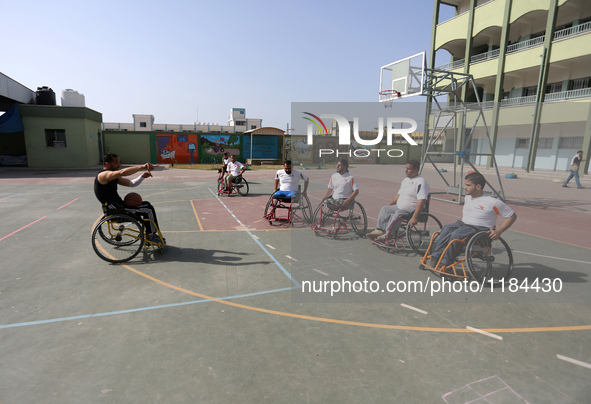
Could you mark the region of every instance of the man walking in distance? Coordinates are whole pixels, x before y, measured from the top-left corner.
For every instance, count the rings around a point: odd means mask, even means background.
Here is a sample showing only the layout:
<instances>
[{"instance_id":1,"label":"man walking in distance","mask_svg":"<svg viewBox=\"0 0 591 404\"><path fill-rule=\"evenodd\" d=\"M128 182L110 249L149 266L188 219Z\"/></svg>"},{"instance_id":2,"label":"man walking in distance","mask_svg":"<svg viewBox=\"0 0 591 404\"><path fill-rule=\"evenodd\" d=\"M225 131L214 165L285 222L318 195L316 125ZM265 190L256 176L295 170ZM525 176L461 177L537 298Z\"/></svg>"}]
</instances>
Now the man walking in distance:
<instances>
[{"instance_id":1,"label":"man walking in distance","mask_svg":"<svg viewBox=\"0 0 591 404\"><path fill-rule=\"evenodd\" d=\"M394 222L394 227L391 232L391 237L395 237L401 224L400 220L396 221L396 219L402 216L410 216L408 225L413 226L417 224L420 214L424 208L428 198L430 187L426 180L419 175L419 171L420 163L416 160L410 160L406 163L405 170L406 177L402 182L399 191L388 205L382 207L379 213L377 227L373 232L366 234L368 238L380 241L385 241L388 236L388 231Z\"/></svg>"},{"instance_id":2,"label":"man walking in distance","mask_svg":"<svg viewBox=\"0 0 591 404\"><path fill-rule=\"evenodd\" d=\"M574 177L578 190L583 188L580 183L579 176L579 172L580 164L583 160L583 151L579 150L571 160L571 164L569 165L570 173L568 177L565 181L562 186L567 187L568 182Z\"/></svg>"}]
</instances>

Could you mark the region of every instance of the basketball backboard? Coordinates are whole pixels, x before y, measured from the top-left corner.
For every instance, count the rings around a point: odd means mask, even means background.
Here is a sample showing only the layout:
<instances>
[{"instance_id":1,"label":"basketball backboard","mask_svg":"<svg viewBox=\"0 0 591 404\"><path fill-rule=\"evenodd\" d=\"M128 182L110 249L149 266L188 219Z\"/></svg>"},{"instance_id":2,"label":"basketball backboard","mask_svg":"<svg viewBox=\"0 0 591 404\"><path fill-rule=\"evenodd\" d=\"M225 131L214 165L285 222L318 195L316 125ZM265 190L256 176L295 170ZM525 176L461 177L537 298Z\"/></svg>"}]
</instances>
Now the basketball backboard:
<instances>
[{"instance_id":1,"label":"basketball backboard","mask_svg":"<svg viewBox=\"0 0 591 404\"><path fill-rule=\"evenodd\" d=\"M379 90L382 95L380 98L380 102L388 101L387 97L382 96L385 93L392 92L400 94L395 98L403 98L423 94L423 88L425 76L426 60L426 52L421 52L381 67L380 76L380 86Z\"/></svg>"}]
</instances>

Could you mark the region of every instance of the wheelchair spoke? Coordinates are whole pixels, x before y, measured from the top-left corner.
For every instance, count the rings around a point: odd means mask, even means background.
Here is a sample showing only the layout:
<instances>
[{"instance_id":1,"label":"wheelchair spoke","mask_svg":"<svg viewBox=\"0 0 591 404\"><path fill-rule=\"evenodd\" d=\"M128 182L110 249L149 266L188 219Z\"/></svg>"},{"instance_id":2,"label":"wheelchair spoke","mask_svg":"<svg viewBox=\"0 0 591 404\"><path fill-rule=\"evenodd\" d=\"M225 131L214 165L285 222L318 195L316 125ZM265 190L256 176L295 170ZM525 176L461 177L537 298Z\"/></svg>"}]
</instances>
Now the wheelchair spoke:
<instances>
[{"instance_id":1,"label":"wheelchair spoke","mask_svg":"<svg viewBox=\"0 0 591 404\"><path fill-rule=\"evenodd\" d=\"M97 255L102 259L112 263L123 262L129 260L136 256L142 248L144 244L144 226L130 216L122 215L111 215L101 219L95 228L92 235L92 242L93 248Z\"/></svg>"},{"instance_id":2,"label":"wheelchair spoke","mask_svg":"<svg viewBox=\"0 0 591 404\"><path fill-rule=\"evenodd\" d=\"M510 277L513 267L513 260L511 250L503 239L491 240L488 236L487 232L481 232L472 237L466 248L466 259L468 263L468 268L472 277L481 282L490 282L497 284Z\"/></svg>"}]
</instances>

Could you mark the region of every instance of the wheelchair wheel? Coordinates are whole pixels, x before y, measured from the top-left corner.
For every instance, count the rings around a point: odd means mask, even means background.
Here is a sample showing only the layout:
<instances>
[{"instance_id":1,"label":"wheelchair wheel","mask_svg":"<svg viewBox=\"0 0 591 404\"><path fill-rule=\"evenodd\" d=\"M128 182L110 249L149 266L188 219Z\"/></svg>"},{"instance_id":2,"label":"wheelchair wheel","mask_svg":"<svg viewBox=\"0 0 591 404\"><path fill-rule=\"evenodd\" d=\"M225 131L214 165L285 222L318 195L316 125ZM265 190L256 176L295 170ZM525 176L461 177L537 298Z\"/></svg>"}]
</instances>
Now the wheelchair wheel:
<instances>
[{"instance_id":1,"label":"wheelchair wheel","mask_svg":"<svg viewBox=\"0 0 591 404\"><path fill-rule=\"evenodd\" d=\"M358 236L363 237L366 235L368 222L366 213L362 205L355 201L353 205L349 209L349 221L353 229Z\"/></svg>"},{"instance_id":2,"label":"wheelchair wheel","mask_svg":"<svg viewBox=\"0 0 591 404\"><path fill-rule=\"evenodd\" d=\"M429 246L432 235L436 232L441 231L442 227L441 223L437 218L430 214L424 213L419 214L419 222L414 226L406 226L407 239L412 249L418 254L424 255Z\"/></svg>"},{"instance_id":3,"label":"wheelchair wheel","mask_svg":"<svg viewBox=\"0 0 591 404\"><path fill-rule=\"evenodd\" d=\"M313 219L312 210L311 204L309 199L306 194L305 196L301 197L298 204L298 210L300 210L302 214L302 218L304 223L307 224L311 224Z\"/></svg>"},{"instance_id":4,"label":"wheelchair wheel","mask_svg":"<svg viewBox=\"0 0 591 404\"><path fill-rule=\"evenodd\" d=\"M332 222L334 221L334 217L331 213L333 212L326 206L325 202L321 202L316 209L312 220L314 225L314 230L316 235L319 236L323 233L327 233L327 231L321 231L327 229L327 226L332 226Z\"/></svg>"},{"instance_id":5,"label":"wheelchair wheel","mask_svg":"<svg viewBox=\"0 0 591 404\"><path fill-rule=\"evenodd\" d=\"M102 218L93 231L92 238L92 245L95 252L100 258L106 261L114 263L118 263L127 261L135 257L141 250L144 245L144 227L140 222L131 216L120 214L107 216Z\"/></svg>"},{"instance_id":6,"label":"wheelchair wheel","mask_svg":"<svg viewBox=\"0 0 591 404\"><path fill-rule=\"evenodd\" d=\"M249 190L249 186L247 181L243 178L239 182L234 184L233 186L236 190L238 194L242 196L246 196L248 194Z\"/></svg>"},{"instance_id":7,"label":"wheelchair wheel","mask_svg":"<svg viewBox=\"0 0 591 404\"><path fill-rule=\"evenodd\" d=\"M466 259L471 276L480 282L492 282L492 284L499 284L510 277L513 269L513 259L511 251L506 242L501 237L497 240L491 240L487 231L483 231L474 235L469 241L466 247Z\"/></svg>"},{"instance_id":8,"label":"wheelchair wheel","mask_svg":"<svg viewBox=\"0 0 591 404\"><path fill-rule=\"evenodd\" d=\"M270 214L273 212L274 207L273 198L273 194L272 194L269 199L266 205L263 218L268 220L268 221L272 226L273 221L268 219Z\"/></svg>"}]
</instances>

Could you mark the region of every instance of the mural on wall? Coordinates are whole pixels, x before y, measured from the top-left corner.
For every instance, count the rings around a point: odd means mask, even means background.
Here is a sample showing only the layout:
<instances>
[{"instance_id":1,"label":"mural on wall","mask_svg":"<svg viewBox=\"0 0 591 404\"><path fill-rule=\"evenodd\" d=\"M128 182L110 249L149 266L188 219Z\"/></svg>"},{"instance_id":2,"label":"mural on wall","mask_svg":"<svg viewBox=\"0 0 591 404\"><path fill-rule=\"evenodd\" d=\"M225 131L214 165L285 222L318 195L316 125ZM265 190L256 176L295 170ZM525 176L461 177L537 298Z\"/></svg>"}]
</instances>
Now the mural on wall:
<instances>
[{"instance_id":1,"label":"mural on wall","mask_svg":"<svg viewBox=\"0 0 591 404\"><path fill-rule=\"evenodd\" d=\"M235 155L240 159L241 145L241 137L234 134L218 134L214 135L199 135L200 149L200 162L205 164L210 163L220 163L222 159L223 153L228 152Z\"/></svg>"},{"instance_id":2,"label":"mural on wall","mask_svg":"<svg viewBox=\"0 0 591 404\"><path fill-rule=\"evenodd\" d=\"M198 150L197 146L198 142L198 135L194 134L156 134L157 144L157 162L171 164L175 163L190 164L194 164L198 162Z\"/></svg>"},{"instance_id":3,"label":"mural on wall","mask_svg":"<svg viewBox=\"0 0 591 404\"><path fill-rule=\"evenodd\" d=\"M278 160L280 159L279 146L279 136L270 136L254 135L252 149L253 159L269 159ZM243 135L243 155L245 159L250 158L251 146L251 137L248 135Z\"/></svg>"},{"instance_id":4,"label":"mural on wall","mask_svg":"<svg viewBox=\"0 0 591 404\"><path fill-rule=\"evenodd\" d=\"M297 138L285 139L285 144L284 148L285 152L285 160L291 160L298 163L307 163L312 162L312 155L313 149L312 145L308 145L306 137Z\"/></svg>"}]
</instances>

